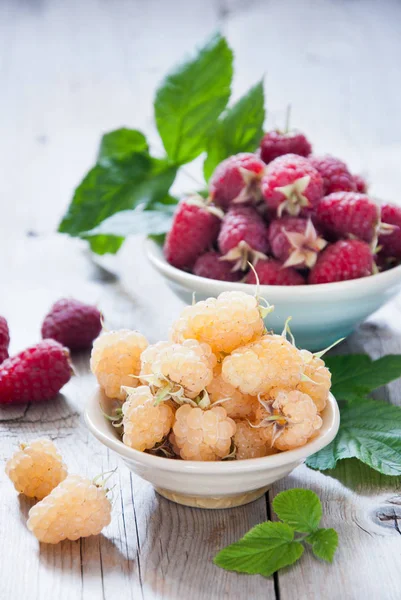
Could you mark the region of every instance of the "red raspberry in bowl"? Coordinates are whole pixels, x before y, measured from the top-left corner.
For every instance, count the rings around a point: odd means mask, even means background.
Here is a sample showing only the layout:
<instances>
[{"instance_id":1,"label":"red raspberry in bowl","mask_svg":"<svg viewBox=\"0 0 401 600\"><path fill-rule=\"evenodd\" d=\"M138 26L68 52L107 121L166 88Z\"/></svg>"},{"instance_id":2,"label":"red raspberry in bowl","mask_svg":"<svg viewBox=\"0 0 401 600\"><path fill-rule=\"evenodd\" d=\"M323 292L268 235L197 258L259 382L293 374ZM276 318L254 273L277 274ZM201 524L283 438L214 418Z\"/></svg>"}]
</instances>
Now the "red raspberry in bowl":
<instances>
[{"instance_id":1,"label":"red raspberry in bowl","mask_svg":"<svg viewBox=\"0 0 401 600\"><path fill-rule=\"evenodd\" d=\"M91 347L94 340L100 334L102 327L101 318L101 314L95 306L88 305L72 298L65 298L58 301L53 305L50 311L44 320L41 331L43 339L50 338L55 340L73 351L85 350Z\"/></svg>"},{"instance_id":2,"label":"red raspberry in bowl","mask_svg":"<svg viewBox=\"0 0 401 600\"><path fill-rule=\"evenodd\" d=\"M192 196L180 202L176 211L171 229L166 238L164 246L164 254L167 261L178 269L191 270L199 256L212 247L216 241L220 227L223 214L220 210L215 207L207 205L201 196Z\"/></svg>"},{"instance_id":3,"label":"red raspberry in bowl","mask_svg":"<svg viewBox=\"0 0 401 600\"><path fill-rule=\"evenodd\" d=\"M260 146L260 155L263 161L267 164L273 161L274 159L286 154L294 154L306 157L310 155L312 151L311 145L303 133L295 131L286 133L275 130L266 133L262 139Z\"/></svg>"},{"instance_id":4,"label":"red raspberry in bowl","mask_svg":"<svg viewBox=\"0 0 401 600\"><path fill-rule=\"evenodd\" d=\"M70 379L72 372L69 351L55 340L47 339L25 350L14 357L6 359L0 366L0 404L11 404L44 401L54 398L60 390Z\"/></svg>"},{"instance_id":5,"label":"red raspberry in bowl","mask_svg":"<svg viewBox=\"0 0 401 600\"><path fill-rule=\"evenodd\" d=\"M358 174L354 174L353 177L354 182L356 189L357 193L366 193L368 190L368 185L366 179L362 176Z\"/></svg>"},{"instance_id":6,"label":"red raspberry in bowl","mask_svg":"<svg viewBox=\"0 0 401 600\"><path fill-rule=\"evenodd\" d=\"M278 285L285 286L302 285L306 283L304 277L292 267L285 268L282 262L269 258L267 259L259 260L255 268L260 284L265 285ZM251 284L257 284L255 273L251 270L247 276L245 282Z\"/></svg>"},{"instance_id":7,"label":"red raspberry in bowl","mask_svg":"<svg viewBox=\"0 0 401 600\"><path fill-rule=\"evenodd\" d=\"M328 246L319 256L315 265L310 272L308 279L308 284L318 284L335 282L355 279L371 275L373 271L373 259L370 247L367 243L359 240L340 240Z\"/></svg>"},{"instance_id":8,"label":"red raspberry in bowl","mask_svg":"<svg viewBox=\"0 0 401 600\"><path fill-rule=\"evenodd\" d=\"M353 192L337 192L329 195L323 198L318 205L316 209L316 217L317 221L324 231L337 237L355 237L368 243L372 243L375 238L380 218L380 210L377 204L366 195Z\"/></svg>"},{"instance_id":9,"label":"red raspberry in bowl","mask_svg":"<svg viewBox=\"0 0 401 600\"><path fill-rule=\"evenodd\" d=\"M264 171L265 165L263 161L255 154L249 153L242 153L231 156L220 163L216 168L210 180L209 186L210 196L214 203L226 211L232 203L242 203L251 202L260 198L260 179Z\"/></svg>"},{"instance_id":10,"label":"red raspberry in bowl","mask_svg":"<svg viewBox=\"0 0 401 600\"><path fill-rule=\"evenodd\" d=\"M288 154L275 159L269 164L262 179L262 193L269 210L276 213L280 218L285 211L292 216L297 216L301 214L308 214L317 204L323 196L323 180L318 171L313 167L308 159L294 154Z\"/></svg>"},{"instance_id":11,"label":"red raspberry in bowl","mask_svg":"<svg viewBox=\"0 0 401 600\"><path fill-rule=\"evenodd\" d=\"M8 351L10 340L8 325L6 319L0 315L0 364L9 356Z\"/></svg>"},{"instance_id":12,"label":"red raspberry in bowl","mask_svg":"<svg viewBox=\"0 0 401 600\"><path fill-rule=\"evenodd\" d=\"M312 156L309 159L311 163L319 172L323 178L324 186L324 194L327 195L339 191L356 191L356 184L352 175L343 161L329 155L320 157Z\"/></svg>"},{"instance_id":13,"label":"red raspberry in bowl","mask_svg":"<svg viewBox=\"0 0 401 600\"><path fill-rule=\"evenodd\" d=\"M193 274L198 276L217 280L234 282L239 281L242 277L242 273L239 271L232 271L232 266L228 261L222 260L222 255L215 251L210 251L198 257L193 269Z\"/></svg>"},{"instance_id":14,"label":"red raspberry in bowl","mask_svg":"<svg viewBox=\"0 0 401 600\"><path fill-rule=\"evenodd\" d=\"M298 217L284 217L272 221L268 229L268 238L272 253L277 259L284 263L284 267L295 266L299 268L309 267L310 268L314 266L319 252L327 245L327 242L319 235L310 219L305 219Z\"/></svg>"},{"instance_id":15,"label":"red raspberry in bowl","mask_svg":"<svg viewBox=\"0 0 401 600\"><path fill-rule=\"evenodd\" d=\"M233 263L233 270L245 270L247 266L248 261L255 263L261 258L265 258L269 248L266 225L263 219L253 207L239 206L230 209L228 213L224 217L218 238L218 243L219 249L224 259Z\"/></svg>"},{"instance_id":16,"label":"red raspberry in bowl","mask_svg":"<svg viewBox=\"0 0 401 600\"><path fill-rule=\"evenodd\" d=\"M384 204L381 209L381 234L378 241L379 251L379 255L390 258L401 259L401 207L390 204ZM385 224L392 226L394 227L386 229Z\"/></svg>"}]
</instances>

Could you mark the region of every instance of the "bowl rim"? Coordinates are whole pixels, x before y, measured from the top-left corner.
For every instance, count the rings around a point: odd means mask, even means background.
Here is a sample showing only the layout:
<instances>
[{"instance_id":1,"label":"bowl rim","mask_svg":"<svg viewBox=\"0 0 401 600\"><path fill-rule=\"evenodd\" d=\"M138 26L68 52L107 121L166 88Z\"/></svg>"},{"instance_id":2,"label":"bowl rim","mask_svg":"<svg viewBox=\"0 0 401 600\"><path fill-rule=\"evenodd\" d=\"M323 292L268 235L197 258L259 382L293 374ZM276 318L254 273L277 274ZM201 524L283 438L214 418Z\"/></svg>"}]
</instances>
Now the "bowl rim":
<instances>
[{"instance_id":1,"label":"bowl rim","mask_svg":"<svg viewBox=\"0 0 401 600\"><path fill-rule=\"evenodd\" d=\"M262 284L258 287L263 294L273 294L296 292L297 299L321 292L329 294L336 292L345 294L355 292L359 293L366 292L368 288L374 288L378 286L385 287L392 284L396 280L401 278L401 264L386 271L365 277L351 280L329 283L292 286L277 286ZM148 259L155 268L169 278L183 285L207 286L210 290L219 293L223 291L249 291L257 285L238 282L228 282L201 277L174 267L167 262L163 255L160 245L150 238L145 238L145 249Z\"/></svg>"},{"instance_id":2,"label":"bowl rim","mask_svg":"<svg viewBox=\"0 0 401 600\"><path fill-rule=\"evenodd\" d=\"M98 385L85 404L84 416L87 426L91 432L98 440L123 458L150 467L158 468L168 472L195 473L206 475L234 473L246 471L257 471L276 468L300 462L328 445L335 437L338 431L340 422L340 415L338 405L334 396L330 393L326 407L322 414L323 424L317 435L309 442L301 447L265 457L224 462L220 461L194 461L174 460L141 452L127 446L109 431L108 424L100 408L100 401L105 397Z\"/></svg>"}]
</instances>

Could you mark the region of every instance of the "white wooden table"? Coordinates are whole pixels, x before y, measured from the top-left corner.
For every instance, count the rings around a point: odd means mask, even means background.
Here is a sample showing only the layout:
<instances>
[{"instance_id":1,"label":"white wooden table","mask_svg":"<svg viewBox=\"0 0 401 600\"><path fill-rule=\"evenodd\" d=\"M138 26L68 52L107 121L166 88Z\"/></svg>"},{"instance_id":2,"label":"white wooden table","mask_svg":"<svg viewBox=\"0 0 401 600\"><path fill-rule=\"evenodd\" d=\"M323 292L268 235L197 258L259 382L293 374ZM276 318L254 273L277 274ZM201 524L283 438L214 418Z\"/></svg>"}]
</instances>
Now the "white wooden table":
<instances>
[{"instance_id":1,"label":"white wooden table","mask_svg":"<svg viewBox=\"0 0 401 600\"><path fill-rule=\"evenodd\" d=\"M152 96L158 80L179 57L220 26L237 53L236 96L265 72L270 124L281 124L287 102L292 102L294 125L308 132L318 152L328 151L346 158L354 169L368 172L375 194L397 200L401 154L400 85L401 43L401 4L393 0L266 2L230 0L114 0L0 0L0 313L10 321L13 353L38 340L41 320L52 302L65 295L100 304L110 327L138 327L153 341L166 337L168 325L182 306L146 262L138 239L127 244L118 260L119 279L92 264L80 243L53 233L75 186L93 160L100 133L126 124L152 133ZM400 480L381 476L353 461L348 461L326 476L301 467L269 491L267 496L245 507L222 511L205 511L180 507L157 496L151 487L118 464L113 522L100 536L53 546L39 545L24 526L31 502L17 496L2 469L0 477L0 599L25 600L117 599L176 600L343 599L394 600L401 598L400 540L401 499ZM314 489L324 502L324 525L337 528L341 543L333 565L320 564L307 553L299 563L271 579L229 573L212 566L213 555L270 515L270 500L278 491L296 486ZM20 441L47 435L57 443L71 471L92 476L116 466L116 458L90 436L82 419L82 409L94 382L88 370L88 355L73 357L78 374L55 402L0 410L0 458L5 462ZM359 328L340 351L367 352L374 356L401 351L400 298ZM401 404L399 383L393 384L380 395Z\"/></svg>"}]
</instances>

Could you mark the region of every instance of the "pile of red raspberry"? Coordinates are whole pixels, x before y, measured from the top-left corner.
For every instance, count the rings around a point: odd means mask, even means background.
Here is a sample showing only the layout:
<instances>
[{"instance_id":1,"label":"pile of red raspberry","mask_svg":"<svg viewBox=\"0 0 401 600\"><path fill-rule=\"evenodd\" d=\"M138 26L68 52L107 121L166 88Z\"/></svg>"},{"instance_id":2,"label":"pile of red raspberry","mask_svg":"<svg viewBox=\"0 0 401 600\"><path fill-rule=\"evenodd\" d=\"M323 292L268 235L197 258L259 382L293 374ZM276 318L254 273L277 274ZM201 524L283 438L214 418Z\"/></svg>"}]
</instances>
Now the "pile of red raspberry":
<instances>
[{"instance_id":1,"label":"pile of red raspberry","mask_svg":"<svg viewBox=\"0 0 401 600\"><path fill-rule=\"evenodd\" d=\"M256 274L249 266L252 262L261 284L278 285L295 285L329 283L364 277L395 266L401 262L401 207L387 204L380 207L368 194L366 181L359 175L352 174L344 162L331 156L314 157L309 140L299 132L284 133L273 131L265 134L256 153L243 153L229 157L217 166L210 180L208 199L204 199L197 195L183 199L178 206L171 229L166 239L164 250L167 261L174 266L198 276L224 281L256 283Z\"/></svg>"}]
</instances>

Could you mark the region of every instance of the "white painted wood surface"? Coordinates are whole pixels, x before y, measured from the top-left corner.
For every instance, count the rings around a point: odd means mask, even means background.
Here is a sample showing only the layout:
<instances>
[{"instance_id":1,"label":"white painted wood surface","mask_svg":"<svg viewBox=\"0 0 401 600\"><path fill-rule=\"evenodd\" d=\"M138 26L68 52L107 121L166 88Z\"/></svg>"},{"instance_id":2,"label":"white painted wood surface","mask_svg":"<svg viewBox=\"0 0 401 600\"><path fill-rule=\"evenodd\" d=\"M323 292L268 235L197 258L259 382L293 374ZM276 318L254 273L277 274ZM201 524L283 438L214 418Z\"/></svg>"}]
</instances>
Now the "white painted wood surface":
<instances>
[{"instance_id":1,"label":"white painted wood surface","mask_svg":"<svg viewBox=\"0 0 401 600\"><path fill-rule=\"evenodd\" d=\"M236 96L265 72L270 124L281 124L287 103L292 102L294 125L309 132L318 152L328 151L346 158L354 169L368 172L374 193L397 201L401 142L399 107L401 48L401 4L395 0L317 1L158 0L0 0L0 314L6 315L11 328L13 353L38 340L41 320L52 302L66 294L99 304L110 327L138 327L153 341L165 337L169 323L180 310L180 303L145 262L139 239L127 244L118 260L119 280L90 263L80 243L53 233L79 179L92 163L100 133L124 125L140 127L153 135L151 102L155 86L170 65L219 26L224 30L236 52ZM118 599L172 600L347 599L397 600L401 593L400 480L381 476L350 460L327 476L301 467L270 491L270 496L239 509L210 512L179 507L155 495L151 487L119 464L113 521L100 537L52 546L39 545L25 527L30 502L18 497L1 469L0 480L0 542L1 558L0 599ZM210 561L219 548L239 538L253 525L268 518L269 501L279 490L295 486L312 487L325 504L325 524L340 531L340 549L332 566L319 563L306 553L301 562L273 579L243 576L217 569ZM90 436L82 420L82 408L93 385L86 354L73 358L78 374L54 403L0 410L0 459L5 462L20 440L49 435L58 445L71 471L92 475L116 466L115 458ZM374 356L401 351L399 298L358 330L340 351L367 351ZM400 386L397 382L383 392L385 398L401 404Z\"/></svg>"}]
</instances>

